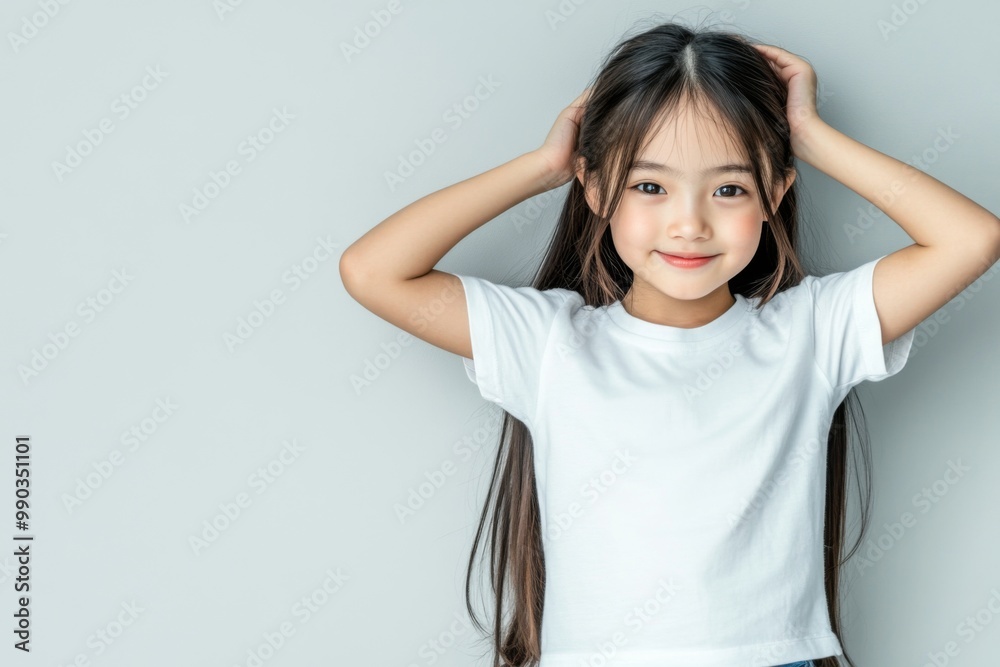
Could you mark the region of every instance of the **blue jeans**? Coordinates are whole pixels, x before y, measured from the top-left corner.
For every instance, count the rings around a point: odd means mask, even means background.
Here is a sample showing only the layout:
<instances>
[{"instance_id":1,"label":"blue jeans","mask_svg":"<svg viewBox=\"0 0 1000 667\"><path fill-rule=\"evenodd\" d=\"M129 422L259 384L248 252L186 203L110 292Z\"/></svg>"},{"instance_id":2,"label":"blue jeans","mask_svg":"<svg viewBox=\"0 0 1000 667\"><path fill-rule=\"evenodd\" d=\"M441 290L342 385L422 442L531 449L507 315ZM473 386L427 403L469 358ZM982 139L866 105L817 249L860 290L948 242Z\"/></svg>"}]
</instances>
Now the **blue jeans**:
<instances>
[{"instance_id":1,"label":"blue jeans","mask_svg":"<svg viewBox=\"0 0 1000 667\"><path fill-rule=\"evenodd\" d=\"M804 661L792 663L788 663L784 665L776 666L779 667L814 667L814 663L810 660L811 661Z\"/></svg>"}]
</instances>

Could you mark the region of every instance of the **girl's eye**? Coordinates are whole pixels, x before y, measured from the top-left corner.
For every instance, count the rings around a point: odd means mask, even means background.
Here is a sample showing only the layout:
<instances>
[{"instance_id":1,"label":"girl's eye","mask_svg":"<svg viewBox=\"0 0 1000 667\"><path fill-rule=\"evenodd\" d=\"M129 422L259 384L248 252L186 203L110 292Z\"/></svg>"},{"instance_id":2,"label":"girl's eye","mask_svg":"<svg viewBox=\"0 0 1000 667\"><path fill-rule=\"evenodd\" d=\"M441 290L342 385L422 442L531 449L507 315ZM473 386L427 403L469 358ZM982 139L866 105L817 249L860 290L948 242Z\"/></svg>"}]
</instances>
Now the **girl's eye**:
<instances>
[{"instance_id":1,"label":"girl's eye","mask_svg":"<svg viewBox=\"0 0 1000 667\"><path fill-rule=\"evenodd\" d=\"M663 190L663 188L657 184L649 182L644 182L633 187L641 193L648 195L655 195L660 194L657 190ZM737 185L730 184L722 186L715 192L718 192L729 188L732 194L728 195L723 195L723 198L732 198L737 196L741 193L746 194L748 191ZM652 186L653 190L644 189L644 186ZM739 192L734 192L730 189L734 189Z\"/></svg>"},{"instance_id":2,"label":"girl's eye","mask_svg":"<svg viewBox=\"0 0 1000 667\"><path fill-rule=\"evenodd\" d=\"M717 192L728 188L732 189L733 188L741 192L746 193L746 190L737 185L728 185L721 186ZM737 192L732 194L732 195L726 198L730 198L738 196Z\"/></svg>"},{"instance_id":3,"label":"girl's eye","mask_svg":"<svg viewBox=\"0 0 1000 667\"><path fill-rule=\"evenodd\" d=\"M659 194L654 191L648 191L642 188L645 186L652 186L661 190L662 190L662 187L654 183L641 183L634 186L637 189L643 194L652 195Z\"/></svg>"}]
</instances>

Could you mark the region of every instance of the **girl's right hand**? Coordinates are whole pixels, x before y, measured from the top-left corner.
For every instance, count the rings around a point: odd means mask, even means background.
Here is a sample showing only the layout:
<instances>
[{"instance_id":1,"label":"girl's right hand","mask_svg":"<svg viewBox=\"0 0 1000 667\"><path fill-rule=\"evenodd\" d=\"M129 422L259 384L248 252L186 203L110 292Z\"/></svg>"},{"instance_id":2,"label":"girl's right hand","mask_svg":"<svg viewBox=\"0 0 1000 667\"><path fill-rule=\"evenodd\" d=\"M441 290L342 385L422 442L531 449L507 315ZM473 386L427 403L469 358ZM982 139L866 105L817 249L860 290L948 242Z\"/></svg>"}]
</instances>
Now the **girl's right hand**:
<instances>
[{"instance_id":1,"label":"girl's right hand","mask_svg":"<svg viewBox=\"0 0 1000 667\"><path fill-rule=\"evenodd\" d=\"M534 151L542 158L549 170L550 189L558 187L570 181L575 177L576 169L575 161L580 121L592 88L588 88L559 114L542 146Z\"/></svg>"}]
</instances>

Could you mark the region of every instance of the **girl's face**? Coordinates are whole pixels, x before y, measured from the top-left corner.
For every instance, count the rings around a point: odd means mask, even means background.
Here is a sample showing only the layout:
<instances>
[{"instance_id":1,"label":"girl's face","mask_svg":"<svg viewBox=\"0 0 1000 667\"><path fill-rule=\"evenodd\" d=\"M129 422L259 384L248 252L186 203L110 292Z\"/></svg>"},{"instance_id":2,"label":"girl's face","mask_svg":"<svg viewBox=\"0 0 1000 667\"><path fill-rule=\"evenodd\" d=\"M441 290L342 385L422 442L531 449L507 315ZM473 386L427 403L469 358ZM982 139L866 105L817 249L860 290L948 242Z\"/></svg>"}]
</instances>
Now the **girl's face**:
<instances>
[{"instance_id":1,"label":"girl's face","mask_svg":"<svg viewBox=\"0 0 1000 667\"><path fill-rule=\"evenodd\" d=\"M657 323L688 328L705 324L725 312L735 301L728 290L728 281L745 268L756 254L766 216L748 165L711 119L706 118L686 104L679 107L685 110L665 123L636 161L626 183L626 190L610 222L614 245L621 259L633 270L634 282L622 302L631 315ZM698 267L684 267L670 263L663 254L693 254L713 257ZM775 207L794 179L793 172L782 189L773 193ZM594 208L592 196L588 191L588 203Z\"/></svg>"}]
</instances>

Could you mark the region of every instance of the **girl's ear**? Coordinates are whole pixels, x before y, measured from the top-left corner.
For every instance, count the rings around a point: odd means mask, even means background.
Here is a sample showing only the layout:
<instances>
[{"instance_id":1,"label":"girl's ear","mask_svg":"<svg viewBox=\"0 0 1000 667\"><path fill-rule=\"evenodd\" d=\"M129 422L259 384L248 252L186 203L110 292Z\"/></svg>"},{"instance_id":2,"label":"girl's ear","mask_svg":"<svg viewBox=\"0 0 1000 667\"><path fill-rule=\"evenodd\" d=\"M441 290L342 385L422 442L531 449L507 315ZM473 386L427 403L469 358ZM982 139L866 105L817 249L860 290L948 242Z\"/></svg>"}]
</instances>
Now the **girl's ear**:
<instances>
[{"instance_id":1,"label":"girl's ear","mask_svg":"<svg viewBox=\"0 0 1000 667\"><path fill-rule=\"evenodd\" d=\"M579 155L576 159L576 177L580 182L584 189L585 197L587 204L591 211L597 214L598 207L596 206L597 200L596 188L592 183L588 184L587 179L585 158Z\"/></svg>"},{"instance_id":2,"label":"girl's ear","mask_svg":"<svg viewBox=\"0 0 1000 667\"><path fill-rule=\"evenodd\" d=\"M794 168L790 168L783 184L777 186L772 195L772 202L776 210L783 199L785 194L792 185L796 177L796 172Z\"/></svg>"}]
</instances>

